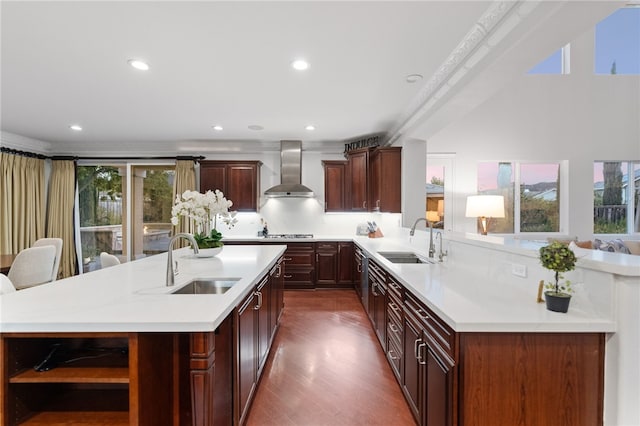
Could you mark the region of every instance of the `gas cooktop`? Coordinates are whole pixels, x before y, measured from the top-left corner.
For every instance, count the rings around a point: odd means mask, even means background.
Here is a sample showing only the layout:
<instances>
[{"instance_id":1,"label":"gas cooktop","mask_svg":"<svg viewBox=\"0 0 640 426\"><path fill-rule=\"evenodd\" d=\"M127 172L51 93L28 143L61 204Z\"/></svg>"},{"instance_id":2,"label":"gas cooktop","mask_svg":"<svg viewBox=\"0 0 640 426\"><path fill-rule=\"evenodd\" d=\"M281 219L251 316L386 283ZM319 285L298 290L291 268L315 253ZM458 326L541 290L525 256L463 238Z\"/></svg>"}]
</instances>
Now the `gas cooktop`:
<instances>
[{"instance_id":1,"label":"gas cooktop","mask_svg":"<svg viewBox=\"0 0 640 426\"><path fill-rule=\"evenodd\" d=\"M313 238L313 234L269 234L264 237L266 238L277 238L292 239Z\"/></svg>"}]
</instances>

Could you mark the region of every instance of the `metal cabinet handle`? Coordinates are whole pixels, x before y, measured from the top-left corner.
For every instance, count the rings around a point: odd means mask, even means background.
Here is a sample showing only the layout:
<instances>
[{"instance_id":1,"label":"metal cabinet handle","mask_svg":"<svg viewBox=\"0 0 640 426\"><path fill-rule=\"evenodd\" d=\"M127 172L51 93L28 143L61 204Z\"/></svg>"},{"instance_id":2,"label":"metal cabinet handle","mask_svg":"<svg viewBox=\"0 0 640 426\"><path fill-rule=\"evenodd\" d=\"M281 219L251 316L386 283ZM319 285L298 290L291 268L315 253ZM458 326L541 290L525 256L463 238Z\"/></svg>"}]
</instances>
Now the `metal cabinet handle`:
<instances>
[{"instance_id":1,"label":"metal cabinet handle","mask_svg":"<svg viewBox=\"0 0 640 426\"><path fill-rule=\"evenodd\" d=\"M259 291L257 291L254 293L257 297L258 295L258 303L255 307L254 305L254 310L259 310L262 306L262 293Z\"/></svg>"},{"instance_id":2,"label":"metal cabinet handle","mask_svg":"<svg viewBox=\"0 0 640 426\"><path fill-rule=\"evenodd\" d=\"M366 202L367 204L366 199L364 202L363 200L362 208L365 209L366 209Z\"/></svg>"},{"instance_id":3,"label":"metal cabinet handle","mask_svg":"<svg viewBox=\"0 0 640 426\"><path fill-rule=\"evenodd\" d=\"M393 311L398 312L400 312L400 308L399 308L394 304L396 303L390 302L389 301L389 305Z\"/></svg>"},{"instance_id":4,"label":"metal cabinet handle","mask_svg":"<svg viewBox=\"0 0 640 426\"><path fill-rule=\"evenodd\" d=\"M380 296L378 295L380 294L376 293L375 288L376 288L376 284L377 283L373 282L371 287L371 291L374 296Z\"/></svg>"},{"instance_id":5,"label":"metal cabinet handle","mask_svg":"<svg viewBox=\"0 0 640 426\"><path fill-rule=\"evenodd\" d=\"M416 339L414 343L414 354L416 359L421 360L419 353L418 348L419 343L422 342L422 339L418 338L420 339Z\"/></svg>"},{"instance_id":6,"label":"metal cabinet handle","mask_svg":"<svg viewBox=\"0 0 640 426\"><path fill-rule=\"evenodd\" d=\"M426 343L422 343L418 345L418 354L419 356L417 358L419 362L419 364L424 365L428 364L427 363L427 361L422 357L421 350L422 347L426 347L427 346Z\"/></svg>"},{"instance_id":7,"label":"metal cabinet handle","mask_svg":"<svg viewBox=\"0 0 640 426\"><path fill-rule=\"evenodd\" d=\"M292 259L293 258L289 258L285 257L284 260L285 261L291 261Z\"/></svg>"},{"instance_id":8,"label":"metal cabinet handle","mask_svg":"<svg viewBox=\"0 0 640 426\"><path fill-rule=\"evenodd\" d=\"M287 279L292 278L292 275L289 275L285 274L284 277L285 278Z\"/></svg>"},{"instance_id":9,"label":"metal cabinet handle","mask_svg":"<svg viewBox=\"0 0 640 426\"><path fill-rule=\"evenodd\" d=\"M320 262L319 261L319 255L320 254L316 253L316 263Z\"/></svg>"},{"instance_id":10,"label":"metal cabinet handle","mask_svg":"<svg viewBox=\"0 0 640 426\"><path fill-rule=\"evenodd\" d=\"M357 272L362 272L361 265L362 264L357 264Z\"/></svg>"},{"instance_id":11,"label":"metal cabinet handle","mask_svg":"<svg viewBox=\"0 0 640 426\"><path fill-rule=\"evenodd\" d=\"M421 308L417 308L417 312L422 319L429 319L429 315L423 310Z\"/></svg>"},{"instance_id":12,"label":"metal cabinet handle","mask_svg":"<svg viewBox=\"0 0 640 426\"><path fill-rule=\"evenodd\" d=\"M392 360L396 360L401 359L397 356L394 356L393 353L394 353L393 349L390 349L388 352L389 356Z\"/></svg>"},{"instance_id":13,"label":"metal cabinet handle","mask_svg":"<svg viewBox=\"0 0 640 426\"><path fill-rule=\"evenodd\" d=\"M278 278L280 277L282 272L281 265L282 264L278 264L276 268L276 277Z\"/></svg>"},{"instance_id":14,"label":"metal cabinet handle","mask_svg":"<svg viewBox=\"0 0 640 426\"><path fill-rule=\"evenodd\" d=\"M392 323L390 323L389 326L392 332L397 333L399 332L399 329Z\"/></svg>"}]
</instances>

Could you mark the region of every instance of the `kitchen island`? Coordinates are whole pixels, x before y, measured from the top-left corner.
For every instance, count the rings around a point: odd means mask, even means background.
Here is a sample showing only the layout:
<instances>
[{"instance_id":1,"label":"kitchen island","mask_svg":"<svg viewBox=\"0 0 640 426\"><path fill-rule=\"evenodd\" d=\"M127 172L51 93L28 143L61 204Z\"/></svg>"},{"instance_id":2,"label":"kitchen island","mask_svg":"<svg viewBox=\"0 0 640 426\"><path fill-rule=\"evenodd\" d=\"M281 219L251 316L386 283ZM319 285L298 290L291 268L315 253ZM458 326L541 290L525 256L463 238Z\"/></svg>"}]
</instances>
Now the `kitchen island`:
<instances>
[{"instance_id":1,"label":"kitchen island","mask_svg":"<svg viewBox=\"0 0 640 426\"><path fill-rule=\"evenodd\" d=\"M0 339L2 396L0 415L0 425L65 423L70 424L144 424L148 425L213 424L221 414L225 420L242 413L230 412L240 404L230 402L237 395L231 395L233 370L238 368L241 377L248 377L251 386L243 403L247 405L258 377L258 364L253 371L234 364L236 358L256 360L263 366L274 334L282 307L281 261L286 245L226 247L218 257L196 259L188 248L176 250L173 256L179 267L174 287L166 287L167 254L163 254L0 296ZM224 294L170 294L196 278L238 279ZM236 328L240 310L256 312L242 321L246 330L261 344L244 346ZM34 371L37 364L42 371Z\"/></svg>"}]
</instances>

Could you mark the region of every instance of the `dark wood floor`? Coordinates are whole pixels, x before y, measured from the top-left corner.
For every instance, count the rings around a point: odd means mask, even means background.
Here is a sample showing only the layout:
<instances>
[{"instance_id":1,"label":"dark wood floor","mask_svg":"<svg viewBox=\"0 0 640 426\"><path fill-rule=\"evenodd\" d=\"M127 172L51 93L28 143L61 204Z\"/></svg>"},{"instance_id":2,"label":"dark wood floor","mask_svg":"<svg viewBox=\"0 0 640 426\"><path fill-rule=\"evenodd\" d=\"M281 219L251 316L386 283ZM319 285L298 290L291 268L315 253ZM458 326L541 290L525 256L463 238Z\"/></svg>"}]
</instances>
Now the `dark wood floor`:
<instances>
[{"instance_id":1,"label":"dark wood floor","mask_svg":"<svg viewBox=\"0 0 640 426\"><path fill-rule=\"evenodd\" d=\"M351 290L323 290L319 291L285 291L285 308L280 327L248 418L247 425L252 426L276 425L281 426L293 425L316 426L323 425L340 426L373 425L398 426L415 424L405 400L355 292Z\"/></svg>"}]
</instances>

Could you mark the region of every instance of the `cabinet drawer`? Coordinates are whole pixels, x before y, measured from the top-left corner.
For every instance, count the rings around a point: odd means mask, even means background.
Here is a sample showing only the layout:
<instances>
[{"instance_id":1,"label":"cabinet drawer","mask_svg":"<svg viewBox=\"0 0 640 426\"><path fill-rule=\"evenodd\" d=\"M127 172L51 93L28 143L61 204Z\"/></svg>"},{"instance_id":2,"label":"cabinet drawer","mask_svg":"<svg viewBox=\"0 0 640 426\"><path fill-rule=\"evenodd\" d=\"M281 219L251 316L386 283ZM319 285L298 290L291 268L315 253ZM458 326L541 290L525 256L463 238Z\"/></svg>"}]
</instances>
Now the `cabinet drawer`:
<instances>
[{"instance_id":1,"label":"cabinet drawer","mask_svg":"<svg viewBox=\"0 0 640 426\"><path fill-rule=\"evenodd\" d=\"M386 355L389 362L392 368L392 370L397 379L400 380L400 376L403 354L399 347L401 346L397 344L393 338L387 337L387 348Z\"/></svg>"},{"instance_id":2,"label":"cabinet drawer","mask_svg":"<svg viewBox=\"0 0 640 426\"><path fill-rule=\"evenodd\" d=\"M402 322L396 317L394 312L390 309L388 309L387 332L387 336L395 341L398 347L401 347L401 343L403 340L403 329Z\"/></svg>"},{"instance_id":3,"label":"cabinet drawer","mask_svg":"<svg viewBox=\"0 0 640 426\"><path fill-rule=\"evenodd\" d=\"M314 248L318 251L324 251L337 252L337 242L317 242Z\"/></svg>"},{"instance_id":4,"label":"cabinet drawer","mask_svg":"<svg viewBox=\"0 0 640 426\"><path fill-rule=\"evenodd\" d=\"M314 288L314 270L306 268L286 268L284 275L285 288Z\"/></svg>"},{"instance_id":5,"label":"cabinet drawer","mask_svg":"<svg viewBox=\"0 0 640 426\"><path fill-rule=\"evenodd\" d=\"M315 263L314 253L312 251L308 252L301 252L297 251L293 252L287 251L284 256L284 260L287 270L292 266L303 266L314 267Z\"/></svg>"},{"instance_id":6,"label":"cabinet drawer","mask_svg":"<svg viewBox=\"0 0 640 426\"><path fill-rule=\"evenodd\" d=\"M429 309L407 292L405 295L405 308L422 323L426 332L433 342L439 346L439 349L453 359L454 357L455 332Z\"/></svg>"},{"instance_id":7,"label":"cabinet drawer","mask_svg":"<svg viewBox=\"0 0 640 426\"><path fill-rule=\"evenodd\" d=\"M402 303L404 290L401 284L398 283L391 275L387 275L387 284L389 291L389 296L393 297L399 307L401 307Z\"/></svg>"}]
</instances>

